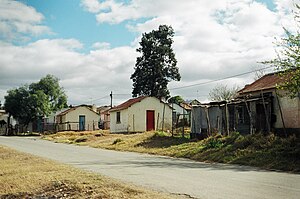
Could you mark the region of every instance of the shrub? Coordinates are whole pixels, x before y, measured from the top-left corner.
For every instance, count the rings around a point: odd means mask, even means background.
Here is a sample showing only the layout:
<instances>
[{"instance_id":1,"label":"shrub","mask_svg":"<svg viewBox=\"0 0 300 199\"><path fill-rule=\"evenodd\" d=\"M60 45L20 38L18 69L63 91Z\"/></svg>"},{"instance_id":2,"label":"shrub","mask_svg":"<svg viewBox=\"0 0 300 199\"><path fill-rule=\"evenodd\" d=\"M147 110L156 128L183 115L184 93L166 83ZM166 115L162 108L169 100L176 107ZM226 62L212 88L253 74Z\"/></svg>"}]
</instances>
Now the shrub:
<instances>
[{"instance_id":1,"label":"shrub","mask_svg":"<svg viewBox=\"0 0 300 199\"><path fill-rule=\"evenodd\" d=\"M114 140L112 144L114 145L123 141L122 139L118 138L115 140Z\"/></svg>"},{"instance_id":2,"label":"shrub","mask_svg":"<svg viewBox=\"0 0 300 199\"><path fill-rule=\"evenodd\" d=\"M221 148L223 145L221 138L223 137L218 135L214 137L210 137L205 140L204 148L208 149L213 148Z\"/></svg>"},{"instance_id":3,"label":"shrub","mask_svg":"<svg viewBox=\"0 0 300 199\"><path fill-rule=\"evenodd\" d=\"M86 142L87 141L87 137L79 137L75 139L74 142L78 143L82 142Z\"/></svg>"}]
</instances>

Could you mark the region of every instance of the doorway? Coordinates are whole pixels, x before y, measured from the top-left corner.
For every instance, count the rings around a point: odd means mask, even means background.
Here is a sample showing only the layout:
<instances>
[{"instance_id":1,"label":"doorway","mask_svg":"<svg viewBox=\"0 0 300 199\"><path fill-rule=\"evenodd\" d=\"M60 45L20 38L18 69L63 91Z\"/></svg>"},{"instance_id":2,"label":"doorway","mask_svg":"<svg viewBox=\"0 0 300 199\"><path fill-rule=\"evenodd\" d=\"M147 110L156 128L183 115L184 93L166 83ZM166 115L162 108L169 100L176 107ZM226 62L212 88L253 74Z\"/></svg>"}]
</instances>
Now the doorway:
<instances>
[{"instance_id":1,"label":"doorway","mask_svg":"<svg viewBox=\"0 0 300 199\"><path fill-rule=\"evenodd\" d=\"M147 110L146 113L146 131L150 131L155 130L155 111L153 110Z\"/></svg>"},{"instance_id":2,"label":"doorway","mask_svg":"<svg viewBox=\"0 0 300 199\"><path fill-rule=\"evenodd\" d=\"M79 118L79 131L84 131L85 129L85 115L80 115Z\"/></svg>"}]
</instances>

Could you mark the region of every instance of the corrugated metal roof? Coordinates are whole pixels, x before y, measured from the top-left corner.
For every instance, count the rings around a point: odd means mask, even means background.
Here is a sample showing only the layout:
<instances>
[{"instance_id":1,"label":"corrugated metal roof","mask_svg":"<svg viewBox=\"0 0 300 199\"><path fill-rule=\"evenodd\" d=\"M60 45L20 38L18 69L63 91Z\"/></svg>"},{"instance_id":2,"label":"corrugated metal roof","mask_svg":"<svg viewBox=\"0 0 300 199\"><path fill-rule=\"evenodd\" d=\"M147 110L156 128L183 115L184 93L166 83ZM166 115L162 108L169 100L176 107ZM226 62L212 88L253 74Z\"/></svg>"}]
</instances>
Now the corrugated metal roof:
<instances>
[{"instance_id":1,"label":"corrugated metal roof","mask_svg":"<svg viewBox=\"0 0 300 199\"><path fill-rule=\"evenodd\" d=\"M109 110L112 111L116 111L126 109L136 103L141 101L147 97L148 96L143 96L139 97L130 99L123 103Z\"/></svg>"},{"instance_id":2,"label":"corrugated metal roof","mask_svg":"<svg viewBox=\"0 0 300 199\"><path fill-rule=\"evenodd\" d=\"M238 90L238 94L242 94L252 92L264 90L272 89L276 88L276 86L283 82L282 76L281 78L278 74L279 73L271 73L262 77L251 84L250 85L246 85L244 88L239 91Z\"/></svg>"}]
</instances>

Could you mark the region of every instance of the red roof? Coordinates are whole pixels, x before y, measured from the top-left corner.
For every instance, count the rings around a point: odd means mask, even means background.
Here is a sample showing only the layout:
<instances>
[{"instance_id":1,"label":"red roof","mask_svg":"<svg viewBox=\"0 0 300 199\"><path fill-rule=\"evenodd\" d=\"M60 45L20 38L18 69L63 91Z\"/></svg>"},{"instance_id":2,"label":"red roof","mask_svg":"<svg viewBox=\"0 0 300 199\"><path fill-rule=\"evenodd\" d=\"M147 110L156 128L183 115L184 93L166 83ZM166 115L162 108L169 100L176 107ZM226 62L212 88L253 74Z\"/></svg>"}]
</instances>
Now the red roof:
<instances>
[{"instance_id":1,"label":"red roof","mask_svg":"<svg viewBox=\"0 0 300 199\"><path fill-rule=\"evenodd\" d=\"M281 78L278 74L279 73L272 73L265 75L251 84L250 85L246 85L244 88L237 92L240 94L252 92L265 90L272 89L276 88L277 86L278 85L283 82L282 76Z\"/></svg>"},{"instance_id":2,"label":"red roof","mask_svg":"<svg viewBox=\"0 0 300 199\"><path fill-rule=\"evenodd\" d=\"M148 96L143 96L139 97L130 99L127 101L111 109L110 111L116 111L126 109L136 103L141 101L147 97Z\"/></svg>"}]
</instances>

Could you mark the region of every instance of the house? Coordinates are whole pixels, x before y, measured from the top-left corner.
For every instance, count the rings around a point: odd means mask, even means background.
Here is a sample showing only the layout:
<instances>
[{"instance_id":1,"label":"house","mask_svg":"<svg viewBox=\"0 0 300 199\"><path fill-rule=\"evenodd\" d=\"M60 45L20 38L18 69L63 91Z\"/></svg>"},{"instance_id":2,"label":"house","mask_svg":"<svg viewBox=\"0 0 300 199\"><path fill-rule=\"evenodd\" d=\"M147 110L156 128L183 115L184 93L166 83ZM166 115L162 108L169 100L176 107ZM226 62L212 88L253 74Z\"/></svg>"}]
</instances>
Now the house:
<instances>
[{"instance_id":1,"label":"house","mask_svg":"<svg viewBox=\"0 0 300 199\"><path fill-rule=\"evenodd\" d=\"M129 132L127 133L136 132L142 132L154 130L171 130L172 126L172 109L169 105L158 99L154 97L141 96L141 97L131 99L115 107L110 110L110 131L113 133L120 133Z\"/></svg>"},{"instance_id":2,"label":"house","mask_svg":"<svg viewBox=\"0 0 300 199\"><path fill-rule=\"evenodd\" d=\"M9 122L10 126L9 127L6 125L8 125L8 121L9 115L4 109L0 109L0 135L5 135L7 130L8 127L10 129L10 131L13 131L15 126L17 123L17 122L13 117L13 116L10 117L10 121Z\"/></svg>"},{"instance_id":3,"label":"house","mask_svg":"<svg viewBox=\"0 0 300 199\"><path fill-rule=\"evenodd\" d=\"M92 106L84 105L80 105L78 106L72 107L60 113L56 116L56 130L59 131L71 130L80 131L91 130L95 130L99 129L98 124L100 120L100 115L96 112L94 111Z\"/></svg>"},{"instance_id":4,"label":"house","mask_svg":"<svg viewBox=\"0 0 300 199\"><path fill-rule=\"evenodd\" d=\"M106 130L110 129L110 116L109 111L111 108L111 106L102 106L97 108L97 111L100 115L100 128Z\"/></svg>"},{"instance_id":5,"label":"house","mask_svg":"<svg viewBox=\"0 0 300 199\"><path fill-rule=\"evenodd\" d=\"M48 132L53 132L57 130L57 116L61 113L69 109L70 108L64 108L58 111L54 112L53 112L48 116L43 118L42 125L43 130L42 130L43 132L47 131Z\"/></svg>"},{"instance_id":6,"label":"house","mask_svg":"<svg viewBox=\"0 0 300 199\"><path fill-rule=\"evenodd\" d=\"M300 134L300 103L299 96L293 99L284 95L286 91L278 90L277 87L283 80L277 73L273 73L265 75L251 84L246 86L238 92L238 95L236 99L229 101L211 102L206 104L196 105L192 107L192 118L191 133L194 136L199 137L194 134L202 134L204 137L214 132L217 133L227 133L231 131L237 131L242 134L265 133L272 132L283 135L286 135L290 132Z\"/></svg>"},{"instance_id":7,"label":"house","mask_svg":"<svg viewBox=\"0 0 300 199\"><path fill-rule=\"evenodd\" d=\"M299 95L293 99L286 95L286 91L280 90L277 89L277 86L285 80L277 74L279 73L271 73L262 77L251 84L246 86L238 92L239 98L248 100L249 101L248 105L249 119L251 126L253 132L262 131L264 132L273 131L277 133L300 133L300 102Z\"/></svg>"}]
</instances>

